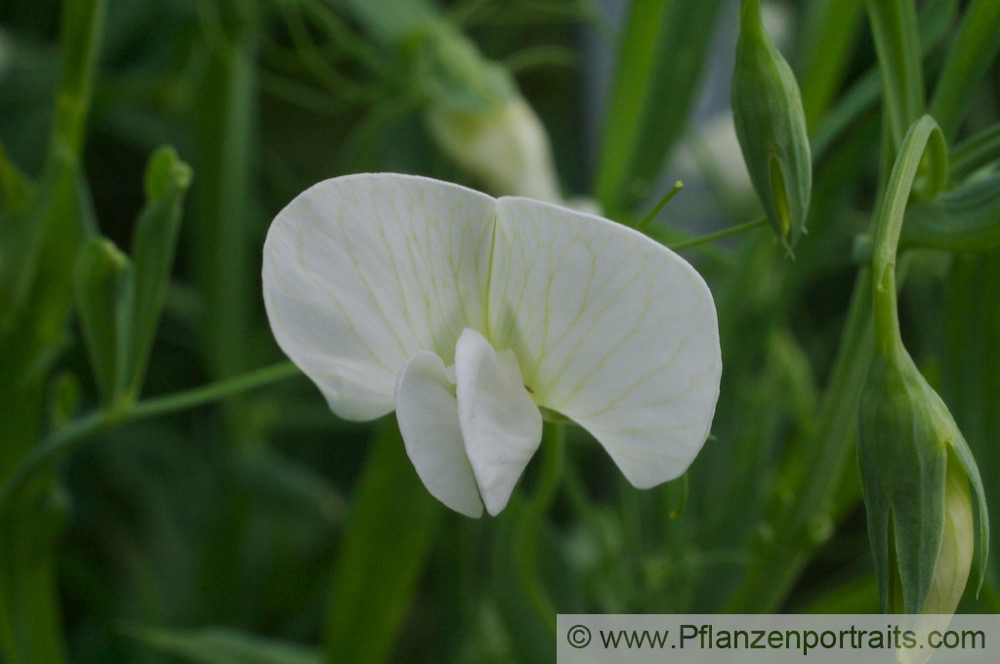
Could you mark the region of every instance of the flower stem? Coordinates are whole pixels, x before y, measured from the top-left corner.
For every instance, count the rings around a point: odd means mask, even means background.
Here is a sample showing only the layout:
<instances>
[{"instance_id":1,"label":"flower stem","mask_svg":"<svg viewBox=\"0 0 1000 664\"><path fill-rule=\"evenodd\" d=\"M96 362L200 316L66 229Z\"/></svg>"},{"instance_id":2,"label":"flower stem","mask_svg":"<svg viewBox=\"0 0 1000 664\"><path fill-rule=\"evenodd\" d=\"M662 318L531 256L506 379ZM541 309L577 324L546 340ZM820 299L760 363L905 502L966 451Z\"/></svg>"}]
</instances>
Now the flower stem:
<instances>
[{"instance_id":1,"label":"flower stem","mask_svg":"<svg viewBox=\"0 0 1000 664\"><path fill-rule=\"evenodd\" d=\"M543 519L555 496L559 485L563 467L565 440L565 425L561 423L548 423L544 424L543 437L542 464L535 493L519 525L515 547L522 583L533 607L548 631L554 635L556 630L556 613L550 598L543 585L538 570L538 546Z\"/></svg>"},{"instance_id":2,"label":"flower stem","mask_svg":"<svg viewBox=\"0 0 1000 664\"><path fill-rule=\"evenodd\" d=\"M117 410L104 410L92 413L74 421L65 427L49 434L18 467L0 489L0 515L34 477L91 438L115 426L184 410L221 400L260 387L286 379L297 374L299 370L290 362L283 362L204 386L145 401Z\"/></svg>"},{"instance_id":3,"label":"flower stem","mask_svg":"<svg viewBox=\"0 0 1000 664\"><path fill-rule=\"evenodd\" d=\"M924 153L929 152L931 168L940 164L946 149L942 135L935 122L930 116L924 116L911 126L903 139L875 220L875 239L873 259L873 293L876 342L880 353L889 354L898 345L900 337L896 303L896 257L906 206L911 194ZM939 179L945 179L942 172Z\"/></svg>"}]
</instances>

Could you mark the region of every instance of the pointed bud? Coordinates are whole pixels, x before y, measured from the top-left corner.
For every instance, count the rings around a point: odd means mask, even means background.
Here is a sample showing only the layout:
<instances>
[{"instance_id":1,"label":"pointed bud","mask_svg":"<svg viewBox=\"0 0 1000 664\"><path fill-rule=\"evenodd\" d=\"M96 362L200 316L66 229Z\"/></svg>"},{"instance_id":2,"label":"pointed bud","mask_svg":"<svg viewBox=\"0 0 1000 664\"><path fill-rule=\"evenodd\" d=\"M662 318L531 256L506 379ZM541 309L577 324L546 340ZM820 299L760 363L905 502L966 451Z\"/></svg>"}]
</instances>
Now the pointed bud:
<instances>
[{"instance_id":1,"label":"pointed bud","mask_svg":"<svg viewBox=\"0 0 1000 664\"><path fill-rule=\"evenodd\" d=\"M778 237L790 252L805 230L811 189L811 157L800 92L791 69L764 30L758 0L743 0L735 67L732 80L732 105L735 129L753 186Z\"/></svg>"},{"instance_id":2,"label":"pointed bud","mask_svg":"<svg viewBox=\"0 0 1000 664\"><path fill-rule=\"evenodd\" d=\"M988 533L985 498L976 462L946 406L917 369L901 343L891 353L878 352L869 372L861 403L858 437L858 450L869 532L884 609L907 614L952 614L963 594L972 562L975 538L970 487L976 492L981 543L980 580L987 553Z\"/></svg>"},{"instance_id":3,"label":"pointed bud","mask_svg":"<svg viewBox=\"0 0 1000 664\"><path fill-rule=\"evenodd\" d=\"M98 391L105 406L112 406L121 395L123 386L123 355L127 337L126 327L132 283L132 273L129 259L109 239L98 237L87 240L78 253L74 269L74 294L83 334Z\"/></svg>"},{"instance_id":4,"label":"pointed bud","mask_svg":"<svg viewBox=\"0 0 1000 664\"><path fill-rule=\"evenodd\" d=\"M135 296L131 324L132 333L128 353L127 389L132 397L138 394L144 376L168 285L176 247L184 198L192 176L190 167L180 160L173 148L165 147L154 152L147 166L145 183L147 203L137 222L132 241L132 253L135 264Z\"/></svg>"}]
</instances>

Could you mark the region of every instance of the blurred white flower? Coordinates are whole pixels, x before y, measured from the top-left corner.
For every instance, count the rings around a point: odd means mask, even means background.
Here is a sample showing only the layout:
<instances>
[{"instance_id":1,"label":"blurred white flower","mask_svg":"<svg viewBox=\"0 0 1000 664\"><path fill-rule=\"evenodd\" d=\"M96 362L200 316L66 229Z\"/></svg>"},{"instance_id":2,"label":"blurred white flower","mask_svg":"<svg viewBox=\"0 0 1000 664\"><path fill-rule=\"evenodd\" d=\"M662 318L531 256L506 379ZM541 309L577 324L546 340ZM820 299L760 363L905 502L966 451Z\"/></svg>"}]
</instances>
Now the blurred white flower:
<instances>
[{"instance_id":1,"label":"blurred white flower","mask_svg":"<svg viewBox=\"0 0 1000 664\"><path fill-rule=\"evenodd\" d=\"M440 147L461 166L482 179L497 194L524 196L551 202L561 202L559 188L547 132L533 109L519 95L514 94L492 105L486 111L468 111L451 109L441 105L429 107L425 116L428 128Z\"/></svg>"}]
</instances>

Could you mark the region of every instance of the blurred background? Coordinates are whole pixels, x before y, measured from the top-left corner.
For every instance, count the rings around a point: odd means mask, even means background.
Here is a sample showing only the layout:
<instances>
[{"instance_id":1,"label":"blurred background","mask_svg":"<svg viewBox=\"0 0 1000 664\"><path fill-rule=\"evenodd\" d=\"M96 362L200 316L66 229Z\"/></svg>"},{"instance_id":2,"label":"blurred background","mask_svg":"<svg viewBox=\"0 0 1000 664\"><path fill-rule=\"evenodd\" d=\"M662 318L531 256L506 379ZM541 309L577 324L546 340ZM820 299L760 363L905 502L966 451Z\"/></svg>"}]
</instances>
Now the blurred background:
<instances>
[{"instance_id":1,"label":"blurred background","mask_svg":"<svg viewBox=\"0 0 1000 664\"><path fill-rule=\"evenodd\" d=\"M425 493L402 450L393 418L357 424L336 419L312 384L299 375L213 403L109 429L62 458L39 519L51 524L49 558L65 653L72 662L550 662L555 612L879 611L855 461L854 424L864 369L863 330L851 323L855 236L868 230L879 170L880 119L874 53L861 0L765 2L767 26L790 61L801 85L815 160L810 232L791 260L765 227L684 253L706 276L719 306L725 374L713 436L686 477L645 493L631 488L588 435L572 428L557 487L547 490L534 459L507 509L497 519L470 520L449 511ZM141 398L186 391L284 361L264 317L260 287L261 248L271 218L296 195L318 180L352 172L391 171L428 175L504 195L504 180L463 148L492 127L489 112L522 97L537 114L549 144L525 146L527 155L551 151L552 167L531 159L533 182L552 178L554 196L632 225L680 178L687 185L646 231L667 244L760 218L727 110L739 3L563 0L141 0L106 0L79 177L81 227L127 248L144 201L144 173L150 154L168 144L193 168L175 260ZM987 406L998 397L997 321L994 253L969 257L927 252L914 261L902 314L908 347L944 395L975 451L993 503L1000 469L1000 421ZM74 38L66 9L53 0L5 0L0 7L0 139L8 157L30 179L44 171L65 50ZM63 421L98 409L97 387L77 322L67 314L45 365L46 414L55 394L71 393ZM919 2L928 78L934 80L967 2ZM1000 80L995 61L976 84L955 141L997 123ZM999 610L996 555L982 596L965 607L979 612Z\"/></svg>"}]
</instances>

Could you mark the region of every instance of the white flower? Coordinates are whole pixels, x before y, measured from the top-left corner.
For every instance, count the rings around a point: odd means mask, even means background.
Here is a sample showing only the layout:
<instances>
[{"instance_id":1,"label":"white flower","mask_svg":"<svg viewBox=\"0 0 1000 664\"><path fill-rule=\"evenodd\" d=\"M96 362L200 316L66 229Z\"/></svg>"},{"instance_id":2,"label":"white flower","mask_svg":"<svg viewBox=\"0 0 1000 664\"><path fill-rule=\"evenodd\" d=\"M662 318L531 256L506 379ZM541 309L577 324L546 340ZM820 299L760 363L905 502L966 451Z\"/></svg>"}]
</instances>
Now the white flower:
<instances>
[{"instance_id":1,"label":"white flower","mask_svg":"<svg viewBox=\"0 0 1000 664\"><path fill-rule=\"evenodd\" d=\"M456 511L478 518L484 505L493 516L506 506L515 483L542 440L541 406L573 420L597 438L633 486L648 488L682 474L707 439L718 395L721 367L717 320L711 293L697 272L679 256L637 232L607 220L527 198L494 198L459 186L419 177L391 174L361 174L322 181L296 198L274 219L264 247L263 292L270 323L281 349L316 383L337 415L350 420L371 420L395 410L407 453L431 494Z\"/></svg>"}]
</instances>

